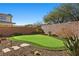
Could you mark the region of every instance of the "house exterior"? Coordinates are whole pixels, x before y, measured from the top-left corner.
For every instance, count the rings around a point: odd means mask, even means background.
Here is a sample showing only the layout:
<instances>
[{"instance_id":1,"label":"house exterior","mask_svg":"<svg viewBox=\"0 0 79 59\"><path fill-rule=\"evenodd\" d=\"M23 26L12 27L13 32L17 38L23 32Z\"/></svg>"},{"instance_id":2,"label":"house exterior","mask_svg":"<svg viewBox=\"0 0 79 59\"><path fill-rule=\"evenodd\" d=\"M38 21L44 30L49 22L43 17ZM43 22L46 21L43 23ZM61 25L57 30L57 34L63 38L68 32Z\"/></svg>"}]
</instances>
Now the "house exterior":
<instances>
[{"instance_id":1,"label":"house exterior","mask_svg":"<svg viewBox=\"0 0 79 59\"><path fill-rule=\"evenodd\" d=\"M6 26L11 27L14 25L12 24L16 24L12 22L12 15L10 14L6 14L0 13L0 27L8 27Z\"/></svg>"}]
</instances>

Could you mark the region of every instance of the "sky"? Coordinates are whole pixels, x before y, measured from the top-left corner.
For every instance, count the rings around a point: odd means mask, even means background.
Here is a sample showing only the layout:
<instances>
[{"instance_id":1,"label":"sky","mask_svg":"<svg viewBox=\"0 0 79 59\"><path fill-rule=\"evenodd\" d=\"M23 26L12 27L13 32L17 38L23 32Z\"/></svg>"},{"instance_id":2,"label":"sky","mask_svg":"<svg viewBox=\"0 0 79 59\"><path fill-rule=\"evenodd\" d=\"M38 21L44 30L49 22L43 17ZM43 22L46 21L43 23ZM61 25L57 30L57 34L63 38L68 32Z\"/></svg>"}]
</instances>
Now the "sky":
<instances>
[{"instance_id":1,"label":"sky","mask_svg":"<svg viewBox=\"0 0 79 59\"><path fill-rule=\"evenodd\" d=\"M43 17L48 14L48 13L52 11L56 8L60 6L60 4L58 3L0 3L0 13L11 14L12 14L13 18L12 19L13 22L17 24L15 25L22 25L33 24L39 22L43 22Z\"/></svg>"}]
</instances>

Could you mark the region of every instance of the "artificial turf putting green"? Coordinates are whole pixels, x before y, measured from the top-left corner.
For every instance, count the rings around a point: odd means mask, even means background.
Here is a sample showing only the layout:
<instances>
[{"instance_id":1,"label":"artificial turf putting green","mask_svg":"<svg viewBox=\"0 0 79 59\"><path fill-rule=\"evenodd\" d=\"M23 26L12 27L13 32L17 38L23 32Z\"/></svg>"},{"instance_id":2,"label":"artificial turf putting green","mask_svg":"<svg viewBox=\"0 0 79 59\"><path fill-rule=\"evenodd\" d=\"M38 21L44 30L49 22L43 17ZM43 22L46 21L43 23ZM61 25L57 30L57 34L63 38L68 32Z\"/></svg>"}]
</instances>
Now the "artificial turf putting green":
<instances>
[{"instance_id":1,"label":"artificial turf putting green","mask_svg":"<svg viewBox=\"0 0 79 59\"><path fill-rule=\"evenodd\" d=\"M42 47L47 48L55 49L59 49L59 50L63 48L64 46L63 41L58 39L57 38L44 35L23 35L21 36L15 36L10 38L13 40L20 41L27 42L25 43L29 42L33 44L35 44Z\"/></svg>"}]
</instances>

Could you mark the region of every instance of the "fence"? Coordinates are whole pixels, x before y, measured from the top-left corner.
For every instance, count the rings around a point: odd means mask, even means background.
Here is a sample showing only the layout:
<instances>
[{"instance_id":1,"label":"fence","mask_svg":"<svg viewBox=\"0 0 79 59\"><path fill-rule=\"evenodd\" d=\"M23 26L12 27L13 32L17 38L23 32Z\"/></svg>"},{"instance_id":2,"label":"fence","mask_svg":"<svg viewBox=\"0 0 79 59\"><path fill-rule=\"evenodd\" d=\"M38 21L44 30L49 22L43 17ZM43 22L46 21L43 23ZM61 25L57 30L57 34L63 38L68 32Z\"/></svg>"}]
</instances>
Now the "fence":
<instances>
[{"instance_id":1,"label":"fence","mask_svg":"<svg viewBox=\"0 0 79 59\"><path fill-rule=\"evenodd\" d=\"M17 33L20 34L31 34L36 31L35 30L35 29L31 27L25 27L21 26L17 26L15 27L0 27L0 36L10 36Z\"/></svg>"},{"instance_id":2,"label":"fence","mask_svg":"<svg viewBox=\"0 0 79 59\"><path fill-rule=\"evenodd\" d=\"M64 30L68 29L73 32L73 33L78 35L79 37L79 21L74 21L76 22L71 22L58 24L46 25L42 25L41 27L45 33L45 34L49 34L50 31L53 36L54 34L60 36L61 36L60 33ZM70 33L70 32L69 31L69 33Z\"/></svg>"}]
</instances>

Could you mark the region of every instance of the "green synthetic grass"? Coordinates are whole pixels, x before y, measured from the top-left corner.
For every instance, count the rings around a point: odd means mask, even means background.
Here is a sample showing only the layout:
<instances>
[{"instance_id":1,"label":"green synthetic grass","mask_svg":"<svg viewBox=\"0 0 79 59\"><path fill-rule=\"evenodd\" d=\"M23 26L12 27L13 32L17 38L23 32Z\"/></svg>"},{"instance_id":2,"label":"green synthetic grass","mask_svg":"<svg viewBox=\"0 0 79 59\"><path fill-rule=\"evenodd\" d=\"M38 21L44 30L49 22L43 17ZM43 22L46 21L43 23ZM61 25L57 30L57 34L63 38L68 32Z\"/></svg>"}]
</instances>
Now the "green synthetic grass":
<instances>
[{"instance_id":1,"label":"green synthetic grass","mask_svg":"<svg viewBox=\"0 0 79 59\"><path fill-rule=\"evenodd\" d=\"M20 36L15 36L10 38L13 40L26 42L27 43L28 42L38 46L46 48L57 49L62 50L64 47L63 41L58 39L57 38L44 35L24 35Z\"/></svg>"}]
</instances>

